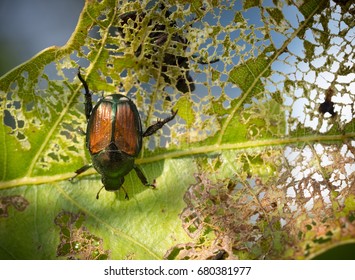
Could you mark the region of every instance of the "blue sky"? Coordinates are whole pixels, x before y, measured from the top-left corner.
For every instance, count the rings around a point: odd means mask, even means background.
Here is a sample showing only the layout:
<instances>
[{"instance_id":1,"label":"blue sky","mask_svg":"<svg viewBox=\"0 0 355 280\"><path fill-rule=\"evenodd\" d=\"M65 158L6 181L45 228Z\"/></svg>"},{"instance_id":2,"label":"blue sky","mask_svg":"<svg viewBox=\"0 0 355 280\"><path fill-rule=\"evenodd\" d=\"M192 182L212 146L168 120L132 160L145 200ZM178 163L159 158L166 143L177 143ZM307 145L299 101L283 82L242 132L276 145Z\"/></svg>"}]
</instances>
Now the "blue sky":
<instances>
[{"instance_id":1,"label":"blue sky","mask_svg":"<svg viewBox=\"0 0 355 280\"><path fill-rule=\"evenodd\" d=\"M26 1L28 0L0 0L0 50L1 54L0 59L0 77L11 69L27 60L43 49L55 45L64 45L70 37L77 23L78 18L84 5L84 0L62 0L58 1L36 0Z\"/></svg>"}]
</instances>

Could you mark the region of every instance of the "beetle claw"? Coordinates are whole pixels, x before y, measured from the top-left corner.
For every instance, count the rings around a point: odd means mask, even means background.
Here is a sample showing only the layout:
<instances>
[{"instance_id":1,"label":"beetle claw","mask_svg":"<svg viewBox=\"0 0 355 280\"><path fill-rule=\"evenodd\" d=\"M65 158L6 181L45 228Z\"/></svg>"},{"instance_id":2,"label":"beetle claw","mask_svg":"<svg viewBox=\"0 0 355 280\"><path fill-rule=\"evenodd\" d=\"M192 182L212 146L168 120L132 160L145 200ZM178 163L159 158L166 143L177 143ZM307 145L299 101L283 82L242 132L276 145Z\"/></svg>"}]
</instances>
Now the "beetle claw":
<instances>
[{"instance_id":1,"label":"beetle claw","mask_svg":"<svg viewBox=\"0 0 355 280\"><path fill-rule=\"evenodd\" d=\"M155 178L151 184L149 183L143 184L146 186L151 188L152 189L156 189L156 180Z\"/></svg>"},{"instance_id":2,"label":"beetle claw","mask_svg":"<svg viewBox=\"0 0 355 280\"><path fill-rule=\"evenodd\" d=\"M129 198L128 194L123 186L120 187L123 189L123 190L125 194L125 199L128 200L129 200Z\"/></svg>"}]
</instances>

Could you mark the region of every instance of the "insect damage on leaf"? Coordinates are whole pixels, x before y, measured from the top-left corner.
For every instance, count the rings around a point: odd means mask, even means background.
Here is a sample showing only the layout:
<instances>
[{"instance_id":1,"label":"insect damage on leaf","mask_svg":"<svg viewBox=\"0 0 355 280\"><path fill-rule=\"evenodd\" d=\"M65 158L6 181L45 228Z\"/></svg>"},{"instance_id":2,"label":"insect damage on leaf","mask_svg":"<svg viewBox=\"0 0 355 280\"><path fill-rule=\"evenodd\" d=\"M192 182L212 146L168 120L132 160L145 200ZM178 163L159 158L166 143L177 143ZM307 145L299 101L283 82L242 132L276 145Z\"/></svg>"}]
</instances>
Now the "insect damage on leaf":
<instances>
[{"instance_id":1,"label":"insect damage on leaf","mask_svg":"<svg viewBox=\"0 0 355 280\"><path fill-rule=\"evenodd\" d=\"M332 102L332 97L334 94L334 90L331 88L329 88L325 93L325 100L324 102L320 104L319 108L319 112L324 115L325 113L329 113L333 118L337 113L334 110L334 102Z\"/></svg>"},{"instance_id":2,"label":"insect damage on leaf","mask_svg":"<svg viewBox=\"0 0 355 280\"><path fill-rule=\"evenodd\" d=\"M218 180L214 182L208 178L207 174L198 174L196 177L197 183L191 186L185 194L184 199L187 205L180 216L185 230L196 243L179 244L170 250L165 254L165 258L170 259L222 259L255 258L258 251L263 250L264 254L268 254L275 241L273 231L278 231L278 223L276 219L271 224L265 212L275 213L276 209L270 205L260 205L258 201L248 187L244 187L241 183L233 179ZM261 184L261 180L256 183ZM281 238L278 242L283 242Z\"/></svg>"},{"instance_id":3,"label":"insect damage on leaf","mask_svg":"<svg viewBox=\"0 0 355 280\"><path fill-rule=\"evenodd\" d=\"M12 206L18 211L24 211L28 207L29 203L24 197L17 195L13 195L15 196L8 196L0 197L0 217L7 217L9 216L8 209L11 205Z\"/></svg>"},{"instance_id":4,"label":"insect damage on leaf","mask_svg":"<svg viewBox=\"0 0 355 280\"><path fill-rule=\"evenodd\" d=\"M66 257L67 259L102 260L109 258L109 251L103 249L103 240L100 238L90 233L87 228L83 225L85 221L85 215L81 213L76 214L62 210L55 218L54 222L60 229L60 242L57 248L57 257Z\"/></svg>"}]
</instances>

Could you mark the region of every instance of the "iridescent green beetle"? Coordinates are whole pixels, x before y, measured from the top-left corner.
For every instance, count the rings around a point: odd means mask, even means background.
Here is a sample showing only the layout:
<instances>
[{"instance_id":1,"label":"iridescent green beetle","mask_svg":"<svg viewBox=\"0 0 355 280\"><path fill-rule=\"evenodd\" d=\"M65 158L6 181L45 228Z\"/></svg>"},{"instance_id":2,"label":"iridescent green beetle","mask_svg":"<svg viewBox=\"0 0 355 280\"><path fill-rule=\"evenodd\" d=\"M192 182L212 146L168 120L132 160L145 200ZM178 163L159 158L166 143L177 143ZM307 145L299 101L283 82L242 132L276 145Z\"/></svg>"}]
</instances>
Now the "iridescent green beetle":
<instances>
[{"instance_id":1,"label":"iridescent green beetle","mask_svg":"<svg viewBox=\"0 0 355 280\"><path fill-rule=\"evenodd\" d=\"M86 165L75 171L76 175L72 179L89 169L93 166L102 177L103 187L108 191L117 191L122 187L128 199L128 194L122 186L124 182L124 176L134 169L143 185L155 188L155 184L149 184L143 173L135 163L135 159L140 153L142 146L142 138L153 134L168 122L175 118L177 111L173 111L171 116L162 120L159 120L154 124L148 127L144 133L142 130L142 126L140 117L136 106L130 98L120 94L113 94L105 97L98 102L93 109L92 102L92 95L89 90L88 85L81 75L79 67L78 76L85 89L85 112L87 120L86 140L86 144L92 159L92 164ZM96 198L99 197L99 191Z\"/></svg>"}]
</instances>

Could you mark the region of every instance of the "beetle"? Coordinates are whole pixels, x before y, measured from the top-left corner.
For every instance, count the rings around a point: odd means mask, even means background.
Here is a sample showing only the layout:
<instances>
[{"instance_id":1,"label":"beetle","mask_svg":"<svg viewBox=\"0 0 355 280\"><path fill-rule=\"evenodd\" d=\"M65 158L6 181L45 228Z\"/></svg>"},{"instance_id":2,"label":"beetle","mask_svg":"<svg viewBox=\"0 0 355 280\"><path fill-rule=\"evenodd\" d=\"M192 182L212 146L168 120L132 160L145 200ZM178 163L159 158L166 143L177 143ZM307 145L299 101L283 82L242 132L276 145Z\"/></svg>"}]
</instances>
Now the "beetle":
<instances>
[{"instance_id":1,"label":"beetle","mask_svg":"<svg viewBox=\"0 0 355 280\"><path fill-rule=\"evenodd\" d=\"M92 102L92 94L90 93L88 85L80 73L80 66L77 75L85 90L85 113L87 121L86 140L86 145L92 158L92 163L84 166L75 171L76 174L71 180L93 166L101 176L103 186L97 194L96 198L99 199L99 193L103 187L108 191L117 191L122 187L125 193L125 198L128 199L127 191L123 188L124 176L134 169L142 184L149 187L155 188L155 184L149 184L145 176L138 166L134 163L141 150L143 137L147 137L153 134L167 123L175 118L177 111L171 111L172 115L162 120L158 120L155 124L149 126L143 133L141 121L137 108L133 101L127 97L121 94L115 94L109 95L99 100L97 104L93 107Z\"/></svg>"}]
</instances>

